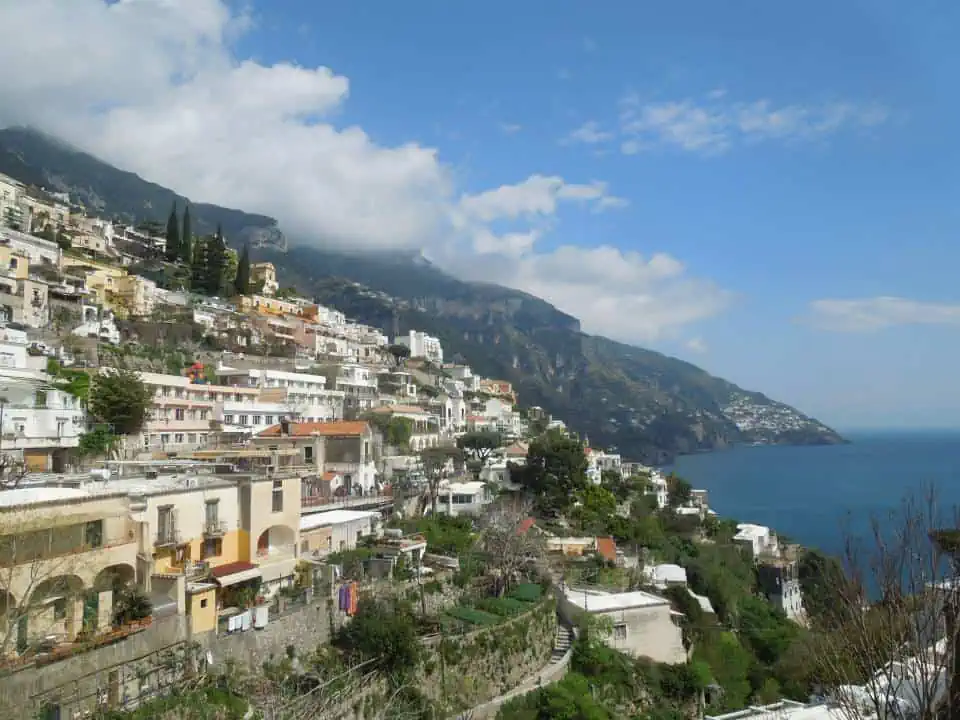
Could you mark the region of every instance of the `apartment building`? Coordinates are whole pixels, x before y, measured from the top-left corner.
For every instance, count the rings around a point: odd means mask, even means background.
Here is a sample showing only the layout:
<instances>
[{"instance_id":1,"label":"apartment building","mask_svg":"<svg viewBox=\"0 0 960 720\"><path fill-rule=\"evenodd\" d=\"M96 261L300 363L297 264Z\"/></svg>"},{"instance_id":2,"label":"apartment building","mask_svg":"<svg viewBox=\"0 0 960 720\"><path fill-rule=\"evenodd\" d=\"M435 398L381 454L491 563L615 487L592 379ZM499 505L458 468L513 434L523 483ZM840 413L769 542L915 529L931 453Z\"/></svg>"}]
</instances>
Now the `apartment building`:
<instances>
[{"instance_id":1,"label":"apartment building","mask_svg":"<svg viewBox=\"0 0 960 720\"><path fill-rule=\"evenodd\" d=\"M116 278L112 283L112 289L108 294L108 299L120 317L148 317L156 308L157 286L154 281L135 275L127 275Z\"/></svg>"},{"instance_id":2,"label":"apartment building","mask_svg":"<svg viewBox=\"0 0 960 720\"><path fill-rule=\"evenodd\" d=\"M51 379L44 371L30 368L26 351L27 337L25 331L6 328L0 328L0 426L0 453L14 456L22 460L28 469L35 472L64 472L72 462L79 439L85 428L85 413L77 398L51 385Z\"/></svg>"},{"instance_id":3,"label":"apartment building","mask_svg":"<svg viewBox=\"0 0 960 720\"><path fill-rule=\"evenodd\" d=\"M343 394L344 412L346 416L356 416L374 408L378 405L378 376L376 371L368 366L350 362L345 362L334 365L325 366L324 372L327 379L327 384Z\"/></svg>"},{"instance_id":4,"label":"apartment building","mask_svg":"<svg viewBox=\"0 0 960 720\"><path fill-rule=\"evenodd\" d=\"M22 220L22 211L17 200L23 188L22 183L8 176L0 174L0 227L20 228Z\"/></svg>"},{"instance_id":5,"label":"apartment building","mask_svg":"<svg viewBox=\"0 0 960 720\"><path fill-rule=\"evenodd\" d=\"M313 423L284 421L258 434L253 439L254 446L286 450L293 448L297 450L304 465L315 467L319 483L329 471L342 478L341 493L345 495L364 495L375 494L379 488L376 459L379 453L380 438L366 421L319 422Z\"/></svg>"},{"instance_id":6,"label":"apartment building","mask_svg":"<svg viewBox=\"0 0 960 720\"><path fill-rule=\"evenodd\" d=\"M255 388L194 383L188 377L151 373L141 373L140 378L155 391L149 418L145 424L140 436L140 447L145 451L183 451L203 448L207 445L212 433L216 431L223 415L223 408L226 402L241 402L255 399L260 392Z\"/></svg>"},{"instance_id":7,"label":"apartment building","mask_svg":"<svg viewBox=\"0 0 960 720\"><path fill-rule=\"evenodd\" d=\"M284 409L282 414L289 419L311 422L332 421L343 417L345 392L341 390L328 389L328 378L323 375L264 369L238 369L222 366L217 369L217 376L230 386L257 390L256 402L272 408L280 407ZM260 414L262 423L268 427L280 421L281 413L264 408L258 412L248 409L247 415ZM266 420L268 414L272 419Z\"/></svg>"},{"instance_id":8,"label":"apartment building","mask_svg":"<svg viewBox=\"0 0 960 720\"><path fill-rule=\"evenodd\" d=\"M6 227L0 227L0 245L6 246L27 256L31 262L38 266L45 265L55 267L59 266L62 253L57 243L53 242Z\"/></svg>"},{"instance_id":9,"label":"apartment building","mask_svg":"<svg viewBox=\"0 0 960 720\"><path fill-rule=\"evenodd\" d=\"M0 322L16 322L34 328L41 328L47 325L50 317L49 294L49 283L31 273L31 264L29 256L24 252L9 245L0 245Z\"/></svg>"},{"instance_id":10,"label":"apartment building","mask_svg":"<svg viewBox=\"0 0 960 720\"><path fill-rule=\"evenodd\" d=\"M418 358L424 358L438 364L442 364L443 360L443 349L440 341L436 338L420 331L411 330L405 335L401 335L394 338L395 344L403 345L409 348L411 357Z\"/></svg>"}]
</instances>

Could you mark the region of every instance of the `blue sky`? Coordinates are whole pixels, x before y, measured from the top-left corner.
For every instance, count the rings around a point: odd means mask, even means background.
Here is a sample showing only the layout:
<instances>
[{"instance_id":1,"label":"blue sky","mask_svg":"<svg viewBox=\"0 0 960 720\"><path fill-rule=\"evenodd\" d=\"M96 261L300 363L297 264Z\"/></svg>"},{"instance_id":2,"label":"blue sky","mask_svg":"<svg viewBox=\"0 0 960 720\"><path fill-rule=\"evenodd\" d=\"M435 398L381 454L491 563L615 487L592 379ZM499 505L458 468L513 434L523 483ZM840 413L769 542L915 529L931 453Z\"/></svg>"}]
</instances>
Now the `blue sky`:
<instances>
[{"instance_id":1,"label":"blue sky","mask_svg":"<svg viewBox=\"0 0 960 720\"><path fill-rule=\"evenodd\" d=\"M171 94L166 109L141 93L145 81L120 56L98 95L73 99L91 109L82 123L57 120L49 79L15 87L0 79L0 100L52 110L8 118L64 133L110 160L202 199L270 213L303 242L418 246L456 273L507 283L539 294L584 320L584 328L681 356L721 376L781 399L840 427L960 425L960 394L951 363L959 350L957 139L960 106L953 91L958 61L950 31L960 20L960 6L947 2L662 3L486 2L333 3L284 0L227 6L216 0L196 0L188 51L171 60L169 36L141 39L149 80ZM71 21L118 32L140 10L111 11L100 0L76 0L90 12ZM196 167L187 172L171 147L195 148ZM87 71L86 88L108 74L109 58ZM258 101L291 110L270 114ZM144 145L148 128L157 145Z\"/></svg>"}]
</instances>

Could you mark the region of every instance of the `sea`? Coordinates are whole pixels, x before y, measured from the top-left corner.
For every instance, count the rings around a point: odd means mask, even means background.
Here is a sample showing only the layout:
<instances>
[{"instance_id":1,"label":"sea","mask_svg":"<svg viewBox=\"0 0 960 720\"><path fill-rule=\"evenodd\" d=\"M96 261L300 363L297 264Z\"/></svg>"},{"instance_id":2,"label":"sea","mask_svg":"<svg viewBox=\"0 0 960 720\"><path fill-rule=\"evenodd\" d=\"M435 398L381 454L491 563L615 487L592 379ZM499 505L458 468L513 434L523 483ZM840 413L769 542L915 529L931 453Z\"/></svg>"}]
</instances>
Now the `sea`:
<instances>
[{"instance_id":1,"label":"sea","mask_svg":"<svg viewBox=\"0 0 960 720\"><path fill-rule=\"evenodd\" d=\"M741 446L725 450L682 456L667 471L674 471L697 488L707 489L709 505L721 516L770 527L778 533L805 546L840 556L848 537L868 536L872 517L889 517L907 495L921 496L933 486L941 511L960 504L960 431L845 433L851 444L827 446Z\"/></svg>"}]
</instances>

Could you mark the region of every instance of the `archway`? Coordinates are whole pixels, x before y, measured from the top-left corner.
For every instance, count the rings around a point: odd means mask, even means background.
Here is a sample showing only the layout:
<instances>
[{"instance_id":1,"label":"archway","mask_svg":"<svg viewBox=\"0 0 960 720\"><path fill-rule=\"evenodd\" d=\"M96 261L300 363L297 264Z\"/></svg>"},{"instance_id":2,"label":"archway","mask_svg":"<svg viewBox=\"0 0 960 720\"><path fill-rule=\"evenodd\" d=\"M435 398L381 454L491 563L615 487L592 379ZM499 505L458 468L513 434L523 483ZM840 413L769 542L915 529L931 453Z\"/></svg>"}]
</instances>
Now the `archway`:
<instances>
[{"instance_id":1,"label":"archway","mask_svg":"<svg viewBox=\"0 0 960 720\"><path fill-rule=\"evenodd\" d=\"M37 584L30 596L26 607L18 613L19 633L18 642L32 643L50 638L58 640L73 640L80 631L88 627L95 628L96 618L96 607L90 610L86 607L88 598L83 581L77 575L65 574L45 578Z\"/></svg>"},{"instance_id":2,"label":"archway","mask_svg":"<svg viewBox=\"0 0 960 720\"><path fill-rule=\"evenodd\" d=\"M275 525L266 530L259 536L257 544L257 555L261 557L285 554L291 554L295 552L295 543L296 533L290 528L283 525Z\"/></svg>"},{"instance_id":3,"label":"archway","mask_svg":"<svg viewBox=\"0 0 960 720\"><path fill-rule=\"evenodd\" d=\"M110 590L116 592L129 587L135 583L136 577L136 572L134 568L128 564L119 564L109 566L101 570L97 575L93 584L93 589L99 592Z\"/></svg>"}]
</instances>

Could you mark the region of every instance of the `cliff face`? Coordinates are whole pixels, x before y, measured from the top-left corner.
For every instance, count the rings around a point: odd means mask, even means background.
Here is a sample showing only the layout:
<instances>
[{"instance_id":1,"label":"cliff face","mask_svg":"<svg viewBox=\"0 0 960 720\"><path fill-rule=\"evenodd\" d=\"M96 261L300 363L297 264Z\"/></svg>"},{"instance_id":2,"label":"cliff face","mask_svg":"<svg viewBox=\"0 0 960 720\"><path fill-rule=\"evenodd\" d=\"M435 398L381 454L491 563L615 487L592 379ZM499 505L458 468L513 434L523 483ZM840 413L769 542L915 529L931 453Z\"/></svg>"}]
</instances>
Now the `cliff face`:
<instances>
[{"instance_id":1,"label":"cliff face","mask_svg":"<svg viewBox=\"0 0 960 720\"><path fill-rule=\"evenodd\" d=\"M461 282L424 263L399 256L346 256L300 247L285 255L270 256L287 278L321 302L338 308L352 318L381 328L390 333L396 316L401 332L418 328L441 339L448 359L463 358L481 375L512 381L525 405L540 405L600 446L617 448L626 458L664 464L679 454L725 447L739 443L821 444L843 442L836 432L797 410L713 376L691 364L650 351L580 332L579 321L535 297L493 285Z\"/></svg>"},{"instance_id":2,"label":"cliff face","mask_svg":"<svg viewBox=\"0 0 960 720\"><path fill-rule=\"evenodd\" d=\"M582 333L579 321L537 297L493 284L463 282L438 270L417 254L349 255L302 247L283 253L268 245L286 246L273 218L202 203L190 203L195 233L211 232L219 224L234 246L248 238L269 240L259 256L275 263L284 285L292 285L359 321L374 325L391 334L396 317L402 331L419 329L441 338L448 359L462 359L482 375L512 381L525 405L541 405L599 447L617 448L626 458L654 463L667 462L677 454L713 449L744 442L811 444L843 442L834 431L794 409L710 375L691 364L653 352ZM165 221L173 201L182 207L188 200L173 191L116 168L48 136L28 129L0 130L0 171L24 182L66 192L97 214L133 221Z\"/></svg>"}]
</instances>

